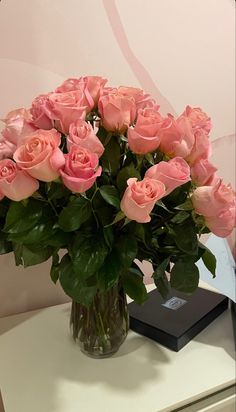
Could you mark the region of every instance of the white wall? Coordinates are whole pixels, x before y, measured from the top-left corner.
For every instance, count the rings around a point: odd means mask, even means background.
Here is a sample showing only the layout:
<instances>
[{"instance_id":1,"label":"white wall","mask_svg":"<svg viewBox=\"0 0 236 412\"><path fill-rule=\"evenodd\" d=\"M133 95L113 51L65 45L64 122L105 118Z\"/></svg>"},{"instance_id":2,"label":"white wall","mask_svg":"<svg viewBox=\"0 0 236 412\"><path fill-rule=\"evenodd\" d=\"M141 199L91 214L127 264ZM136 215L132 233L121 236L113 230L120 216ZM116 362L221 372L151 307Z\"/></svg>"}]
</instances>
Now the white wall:
<instances>
[{"instance_id":1,"label":"white wall","mask_svg":"<svg viewBox=\"0 0 236 412\"><path fill-rule=\"evenodd\" d=\"M235 133L234 117L235 113L235 55L234 33L235 29L234 0L63 0L1 0L0 5L0 86L1 93L0 108L0 117L13 108L21 106L28 106L35 95L51 90L66 77L94 74L106 76L113 85L130 85L143 87L159 101L165 111L180 113L186 104L202 106L212 117L214 125L212 137L216 142L216 157L222 173L230 177L234 175L234 161L232 146L235 137L223 138ZM33 308L63 300L63 294L52 285L47 277L47 264L24 271L15 268L12 262L13 256L0 257L0 315ZM224 159L220 156L224 147Z\"/></svg>"}]
</instances>

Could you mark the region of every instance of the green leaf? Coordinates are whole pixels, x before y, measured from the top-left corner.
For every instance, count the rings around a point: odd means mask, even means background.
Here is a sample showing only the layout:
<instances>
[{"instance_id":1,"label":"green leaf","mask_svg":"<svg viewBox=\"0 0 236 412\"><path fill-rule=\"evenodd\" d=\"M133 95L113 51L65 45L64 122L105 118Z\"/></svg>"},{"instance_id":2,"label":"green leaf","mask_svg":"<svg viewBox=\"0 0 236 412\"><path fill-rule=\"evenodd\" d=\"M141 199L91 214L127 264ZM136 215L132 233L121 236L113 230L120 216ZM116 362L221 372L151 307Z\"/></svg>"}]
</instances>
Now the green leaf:
<instances>
[{"instance_id":1,"label":"green leaf","mask_svg":"<svg viewBox=\"0 0 236 412\"><path fill-rule=\"evenodd\" d=\"M136 223L135 228L135 236L145 244L146 244L145 235L145 229L143 224L138 223L134 222Z\"/></svg>"},{"instance_id":2,"label":"green leaf","mask_svg":"<svg viewBox=\"0 0 236 412\"><path fill-rule=\"evenodd\" d=\"M146 155L145 153L145 158L148 162L149 163L152 165L156 164L155 163L153 156L151 153L147 153Z\"/></svg>"},{"instance_id":3,"label":"green leaf","mask_svg":"<svg viewBox=\"0 0 236 412\"><path fill-rule=\"evenodd\" d=\"M51 236L46 238L44 242L46 244L50 246L52 246L58 249L62 248L67 246L71 240L72 236L72 234L68 232L65 232L59 229L54 229L52 234Z\"/></svg>"},{"instance_id":4,"label":"green leaf","mask_svg":"<svg viewBox=\"0 0 236 412\"><path fill-rule=\"evenodd\" d=\"M68 254L63 256L63 257L59 265L59 280L62 287L66 294L70 297L77 302L89 307L92 302L97 290L97 286L88 286L82 282L79 278L78 274L74 269L72 262Z\"/></svg>"},{"instance_id":5,"label":"green leaf","mask_svg":"<svg viewBox=\"0 0 236 412\"><path fill-rule=\"evenodd\" d=\"M118 280L121 275L123 268L121 263L119 259L119 255L117 252L117 250L113 250L106 258L103 264L99 270L97 276L99 285L99 289L103 290L107 290L114 286Z\"/></svg>"},{"instance_id":6,"label":"green leaf","mask_svg":"<svg viewBox=\"0 0 236 412\"><path fill-rule=\"evenodd\" d=\"M169 292L169 282L167 277L165 273L164 273L162 277L158 279L155 280L155 284L160 294L164 299L168 296Z\"/></svg>"},{"instance_id":7,"label":"green leaf","mask_svg":"<svg viewBox=\"0 0 236 412\"><path fill-rule=\"evenodd\" d=\"M13 243L12 246L13 244L13 249L15 260L15 262L16 266L23 265L22 254L23 245L19 244L17 244Z\"/></svg>"},{"instance_id":8,"label":"green leaf","mask_svg":"<svg viewBox=\"0 0 236 412\"><path fill-rule=\"evenodd\" d=\"M15 233L10 234L9 236L9 240L10 240L17 243L28 244L32 244L36 243L41 242L51 235L52 233L52 226L53 225L48 222L42 222L38 224L37 224L32 228L29 230L25 232Z\"/></svg>"},{"instance_id":9,"label":"green leaf","mask_svg":"<svg viewBox=\"0 0 236 412\"><path fill-rule=\"evenodd\" d=\"M92 204L93 211L98 219L102 226L105 226L111 224L114 214L114 210L112 206L111 208L103 198L99 190L98 189L93 199Z\"/></svg>"},{"instance_id":10,"label":"green leaf","mask_svg":"<svg viewBox=\"0 0 236 412\"><path fill-rule=\"evenodd\" d=\"M108 253L108 249L102 236L84 236L79 233L76 237L70 250L70 255L73 262L73 266L75 270L79 275L80 279L86 279L96 273L102 265Z\"/></svg>"},{"instance_id":11,"label":"green leaf","mask_svg":"<svg viewBox=\"0 0 236 412\"><path fill-rule=\"evenodd\" d=\"M128 296L132 299L138 304L142 304L147 300L148 296L146 288L143 282L143 278L141 273L137 275L137 270L134 271L129 269L124 273L122 278L123 282L124 289Z\"/></svg>"},{"instance_id":12,"label":"green leaf","mask_svg":"<svg viewBox=\"0 0 236 412\"><path fill-rule=\"evenodd\" d=\"M10 252L13 250L12 243L8 241L7 236L8 235L0 231L0 255L9 253Z\"/></svg>"},{"instance_id":13,"label":"green leaf","mask_svg":"<svg viewBox=\"0 0 236 412\"><path fill-rule=\"evenodd\" d=\"M106 202L111 205L118 209L120 208L120 203L119 194L115 186L105 185L100 187L100 191L101 195Z\"/></svg>"},{"instance_id":14,"label":"green leaf","mask_svg":"<svg viewBox=\"0 0 236 412\"><path fill-rule=\"evenodd\" d=\"M26 206L20 202L16 202L12 201L9 208L6 218L6 222L3 231L10 233L17 233L26 231L36 225L42 215L42 202L33 199L29 199L29 200Z\"/></svg>"},{"instance_id":15,"label":"green leaf","mask_svg":"<svg viewBox=\"0 0 236 412\"><path fill-rule=\"evenodd\" d=\"M202 256L202 261L203 259L204 264L208 270L212 273L214 279L216 275L216 258L214 255L206 246L202 245L201 244L201 249L203 246L205 250Z\"/></svg>"},{"instance_id":16,"label":"green leaf","mask_svg":"<svg viewBox=\"0 0 236 412\"><path fill-rule=\"evenodd\" d=\"M0 201L0 218L4 218L4 220L7 213L9 206L10 199L5 198Z\"/></svg>"},{"instance_id":17,"label":"green leaf","mask_svg":"<svg viewBox=\"0 0 236 412\"><path fill-rule=\"evenodd\" d=\"M181 211L176 214L175 215L171 220L171 222L178 224L180 224L184 222L185 220L189 218L189 212L188 214L185 210Z\"/></svg>"},{"instance_id":18,"label":"green leaf","mask_svg":"<svg viewBox=\"0 0 236 412\"><path fill-rule=\"evenodd\" d=\"M109 142L112 136L112 133L108 132L107 131L106 129L101 126L100 125L98 132L97 131L97 136L100 140L103 145L106 146Z\"/></svg>"},{"instance_id":19,"label":"green leaf","mask_svg":"<svg viewBox=\"0 0 236 412\"><path fill-rule=\"evenodd\" d=\"M52 262L50 272L50 276L53 282L56 284L59 278L60 273L59 266L59 257L58 253L53 253L52 258Z\"/></svg>"},{"instance_id":20,"label":"green leaf","mask_svg":"<svg viewBox=\"0 0 236 412\"><path fill-rule=\"evenodd\" d=\"M111 226L114 213L114 209L108 206L103 206L102 208L98 209L97 208L95 212L98 219L102 226L106 227Z\"/></svg>"},{"instance_id":21,"label":"green leaf","mask_svg":"<svg viewBox=\"0 0 236 412\"><path fill-rule=\"evenodd\" d=\"M114 243L114 235L112 227L104 227L103 230L104 239L107 246L111 249Z\"/></svg>"},{"instance_id":22,"label":"green leaf","mask_svg":"<svg viewBox=\"0 0 236 412\"><path fill-rule=\"evenodd\" d=\"M170 283L173 288L181 292L187 293L191 293L195 291L197 289L199 281L199 272L198 268L193 261L189 259L190 260L182 261L178 261L173 267L171 271L171 276Z\"/></svg>"},{"instance_id":23,"label":"green leaf","mask_svg":"<svg viewBox=\"0 0 236 412\"><path fill-rule=\"evenodd\" d=\"M62 211L59 216L59 220L58 222L60 227L66 232L74 231L80 228L80 226L90 218L92 211L91 204L92 203L83 197L78 197L80 198L73 199Z\"/></svg>"},{"instance_id":24,"label":"green leaf","mask_svg":"<svg viewBox=\"0 0 236 412\"><path fill-rule=\"evenodd\" d=\"M154 282L159 292L163 298L166 298L169 292L169 283L165 272L170 261L170 259L168 256L162 263L158 265L152 276L154 280Z\"/></svg>"},{"instance_id":25,"label":"green leaf","mask_svg":"<svg viewBox=\"0 0 236 412\"><path fill-rule=\"evenodd\" d=\"M191 199L187 199L184 203L181 204L176 207L175 208L175 209L180 210L189 210L189 211L193 210L193 205Z\"/></svg>"},{"instance_id":26,"label":"green leaf","mask_svg":"<svg viewBox=\"0 0 236 412\"><path fill-rule=\"evenodd\" d=\"M112 250L105 260L98 273L98 278L99 284L102 289L108 289L112 287L117 282L123 271L125 269L129 268L132 264L137 255L137 242L135 238L129 235L123 235L116 241Z\"/></svg>"},{"instance_id":27,"label":"green leaf","mask_svg":"<svg viewBox=\"0 0 236 412\"><path fill-rule=\"evenodd\" d=\"M197 255L198 253L198 240L197 236L194 222L190 219L186 219L183 224L177 224L172 227L173 230L175 235L174 234L174 239L176 244L180 250L190 255Z\"/></svg>"},{"instance_id":28,"label":"green leaf","mask_svg":"<svg viewBox=\"0 0 236 412\"><path fill-rule=\"evenodd\" d=\"M158 200L156 203L156 205L163 209L169 213L174 213L170 211L165 205L162 200Z\"/></svg>"},{"instance_id":29,"label":"green leaf","mask_svg":"<svg viewBox=\"0 0 236 412\"><path fill-rule=\"evenodd\" d=\"M119 211L112 222L105 227L108 227L117 223L125 218L125 214L121 211Z\"/></svg>"},{"instance_id":30,"label":"green leaf","mask_svg":"<svg viewBox=\"0 0 236 412\"><path fill-rule=\"evenodd\" d=\"M129 268L134 260L136 258L138 249L137 244L137 240L132 236L124 234L116 241L116 250L117 250L119 254L119 258L121 263L124 268Z\"/></svg>"},{"instance_id":31,"label":"green leaf","mask_svg":"<svg viewBox=\"0 0 236 412\"><path fill-rule=\"evenodd\" d=\"M132 164L132 165L136 164L137 161L136 156L132 151L128 150L127 149L125 156L123 164L124 164L124 167L128 166Z\"/></svg>"},{"instance_id":32,"label":"green leaf","mask_svg":"<svg viewBox=\"0 0 236 412\"><path fill-rule=\"evenodd\" d=\"M50 256L51 256L53 252L53 248L49 247L42 247L42 245L22 245L22 259L24 267L32 266L43 262L48 260Z\"/></svg>"},{"instance_id":33,"label":"green leaf","mask_svg":"<svg viewBox=\"0 0 236 412\"><path fill-rule=\"evenodd\" d=\"M103 171L106 172L110 173L112 175L116 175L117 172L119 168L120 162L120 146L117 140L116 139L113 135L109 142L106 146L106 149L100 160L101 160Z\"/></svg>"},{"instance_id":34,"label":"green leaf","mask_svg":"<svg viewBox=\"0 0 236 412\"><path fill-rule=\"evenodd\" d=\"M60 182L55 182L55 181L50 183L50 186L47 194L49 199L52 200L63 199L70 196L71 194L71 192Z\"/></svg>"},{"instance_id":35,"label":"green leaf","mask_svg":"<svg viewBox=\"0 0 236 412\"><path fill-rule=\"evenodd\" d=\"M168 205L170 204L172 208L181 205L186 202L189 191L191 186L191 182L188 182L178 187L172 191L169 195L165 197L165 201L167 204Z\"/></svg>"},{"instance_id":36,"label":"green leaf","mask_svg":"<svg viewBox=\"0 0 236 412\"><path fill-rule=\"evenodd\" d=\"M161 278L165 272L170 261L170 258L169 257L167 258L158 265L154 272L152 276L155 279L153 280Z\"/></svg>"},{"instance_id":37,"label":"green leaf","mask_svg":"<svg viewBox=\"0 0 236 412\"><path fill-rule=\"evenodd\" d=\"M135 168L133 164L129 164L131 165L125 167L121 169L117 176L117 186L119 191L122 196L127 186L127 180L130 178L136 178L139 180L141 180L141 178L140 174Z\"/></svg>"}]
</instances>

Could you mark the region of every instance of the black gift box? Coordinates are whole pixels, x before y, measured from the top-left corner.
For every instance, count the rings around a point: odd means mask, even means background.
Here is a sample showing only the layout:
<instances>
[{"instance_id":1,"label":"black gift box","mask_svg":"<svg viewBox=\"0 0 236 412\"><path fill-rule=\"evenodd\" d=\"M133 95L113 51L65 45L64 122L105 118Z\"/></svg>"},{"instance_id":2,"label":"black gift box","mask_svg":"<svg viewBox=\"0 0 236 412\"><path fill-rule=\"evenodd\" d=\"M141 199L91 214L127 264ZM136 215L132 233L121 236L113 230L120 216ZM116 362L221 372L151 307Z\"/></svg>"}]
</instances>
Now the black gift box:
<instances>
[{"instance_id":1,"label":"black gift box","mask_svg":"<svg viewBox=\"0 0 236 412\"><path fill-rule=\"evenodd\" d=\"M149 299L141 306L133 302L129 304L130 322L130 328L138 333L148 337L173 350L178 351L182 348L194 337L208 325L228 307L228 298L220 294L200 288L198 288L193 294L189 295L184 294L172 289L166 301L164 300L156 289L149 293Z\"/></svg>"}]
</instances>

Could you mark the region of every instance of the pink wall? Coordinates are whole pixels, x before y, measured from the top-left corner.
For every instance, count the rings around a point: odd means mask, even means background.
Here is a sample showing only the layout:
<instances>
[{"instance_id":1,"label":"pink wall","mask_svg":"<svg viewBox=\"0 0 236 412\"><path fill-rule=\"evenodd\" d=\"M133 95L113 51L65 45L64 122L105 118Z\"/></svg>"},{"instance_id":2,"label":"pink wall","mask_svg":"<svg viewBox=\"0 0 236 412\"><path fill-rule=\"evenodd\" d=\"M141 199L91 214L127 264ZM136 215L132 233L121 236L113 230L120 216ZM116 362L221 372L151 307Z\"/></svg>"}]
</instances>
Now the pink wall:
<instances>
[{"instance_id":1,"label":"pink wall","mask_svg":"<svg viewBox=\"0 0 236 412\"><path fill-rule=\"evenodd\" d=\"M21 106L28 106L35 95L52 89L66 77L93 74L102 75L110 79L110 83L143 87L159 101L164 111L181 112L186 104L202 106L212 117L214 125L212 136L216 148L215 159L222 175L230 181L235 174L235 161L232 148L234 141L235 91L235 47L234 40L235 22L234 12L235 2L231 0L218 1L212 0L79 0L30 0L3 0L0 4L0 25L1 31L0 54L0 89L2 98L0 102L0 117L13 108ZM41 306L63 301L64 297L61 291L50 283L47 264L25 270L14 267L12 255L0 257L0 316Z\"/></svg>"}]
</instances>

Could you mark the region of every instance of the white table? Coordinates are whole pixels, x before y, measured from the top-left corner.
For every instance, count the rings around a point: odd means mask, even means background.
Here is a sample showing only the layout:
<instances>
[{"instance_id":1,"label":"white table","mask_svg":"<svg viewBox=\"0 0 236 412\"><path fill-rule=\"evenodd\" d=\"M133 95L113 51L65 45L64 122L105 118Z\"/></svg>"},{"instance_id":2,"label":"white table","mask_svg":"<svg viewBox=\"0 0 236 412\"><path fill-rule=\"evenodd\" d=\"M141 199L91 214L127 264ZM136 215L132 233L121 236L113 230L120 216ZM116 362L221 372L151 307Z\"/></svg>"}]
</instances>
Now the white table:
<instances>
[{"instance_id":1,"label":"white table","mask_svg":"<svg viewBox=\"0 0 236 412\"><path fill-rule=\"evenodd\" d=\"M216 411L229 412L234 411L234 390L231 386L235 383L234 341L231 314L230 310L225 312L177 354L154 342L131 331L119 352L112 358L100 360L91 359L82 354L79 348L71 339L68 330L70 305L66 304L0 319L0 387L6 412L164 412L178 410L189 411Z\"/></svg>"}]
</instances>

